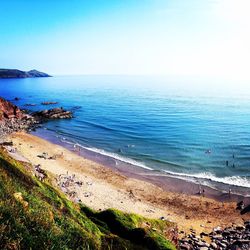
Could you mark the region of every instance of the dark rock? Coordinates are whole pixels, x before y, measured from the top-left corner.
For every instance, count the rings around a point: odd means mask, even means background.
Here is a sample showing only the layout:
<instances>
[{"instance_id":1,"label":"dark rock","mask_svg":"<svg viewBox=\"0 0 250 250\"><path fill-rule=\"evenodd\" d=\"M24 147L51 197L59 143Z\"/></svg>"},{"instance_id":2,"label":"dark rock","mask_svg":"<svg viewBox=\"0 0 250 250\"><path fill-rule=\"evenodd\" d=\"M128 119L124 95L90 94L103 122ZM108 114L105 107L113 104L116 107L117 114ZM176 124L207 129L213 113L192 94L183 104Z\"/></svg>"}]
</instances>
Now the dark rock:
<instances>
[{"instance_id":1,"label":"dark rock","mask_svg":"<svg viewBox=\"0 0 250 250\"><path fill-rule=\"evenodd\" d=\"M240 206L244 204L244 201L241 201L237 203L237 206Z\"/></svg>"},{"instance_id":2,"label":"dark rock","mask_svg":"<svg viewBox=\"0 0 250 250\"><path fill-rule=\"evenodd\" d=\"M221 235L216 235L212 236L212 239L217 240L222 240L223 238L223 236Z\"/></svg>"},{"instance_id":3,"label":"dark rock","mask_svg":"<svg viewBox=\"0 0 250 250\"><path fill-rule=\"evenodd\" d=\"M217 242L218 245L224 249L228 248L227 247L227 244L221 242Z\"/></svg>"},{"instance_id":4,"label":"dark rock","mask_svg":"<svg viewBox=\"0 0 250 250\"><path fill-rule=\"evenodd\" d=\"M237 228L235 229L240 231L245 229L245 227L241 225L237 225L236 227Z\"/></svg>"},{"instance_id":5,"label":"dark rock","mask_svg":"<svg viewBox=\"0 0 250 250\"><path fill-rule=\"evenodd\" d=\"M13 146L13 142L11 141L9 142L1 142L0 145L3 146Z\"/></svg>"},{"instance_id":6,"label":"dark rock","mask_svg":"<svg viewBox=\"0 0 250 250\"><path fill-rule=\"evenodd\" d=\"M53 108L55 109L45 110L33 113L32 116L37 120L41 122L52 119L69 119L73 117L72 113L71 111L67 111L62 108Z\"/></svg>"},{"instance_id":7,"label":"dark rock","mask_svg":"<svg viewBox=\"0 0 250 250\"><path fill-rule=\"evenodd\" d=\"M249 250L250 248L250 240L241 240L237 241L233 242L234 243L230 245L229 248L229 249L233 249L238 250L238 249L245 250Z\"/></svg>"},{"instance_id":8,"label":"dark rock","mask_svg":"<svg viewBox=\"0 0 250 250\"><path fill-rule=\"evenodd\" d=\"M28 104L30 103L23 105L25 106L36 106L36 104Z\"/></svg>"},{"instance_id":9,"label":"dark rock","mask_svg":"<svg viewBox=\"0 0 250 250\"><path fill-rule=\"evenodd\" d=\"M211 242L210 247L213 249L217 249L218 247L216 243L215 242Z\"/></svg>"},{"instance_id":10,"label":"dark rock","mask_svg":"<svg viewBox=\"0 0 250 250\"><path fill-rule=\"evenodd\" d=\"M209 237L213 241L209 244L203 239L196 236L194 230L190 230L191 234L188 235L188 239L186 238L179 240L179 244L189 244L190 248L196 250L205 250L209 249L218 250L216 249L223 250L250 250L250 221L245 221L244 226L239 224L232 224L234 226L223 229L219 227L214 228L212 232L208 234L203 232L199 235L202 237L205 236ZM185 249L184 247L179 249Z\"/></svg>"},{"instance_id":11,"label":"dark rock","mask_svg":"<svg viewBox=\"0 0 250 250\"><path fill-rule=\"evenodd\" d=\"M206 244L205 243L201 241L197 241L196 244L198 247L206 247Z\"/></svg>"},{"instance_id":12,"label":"dark rock","mask_svg":"<svg viewBox=\"0 0 250 250\"><path fill-rule=\"evenodd\" d=\"M218 234L221 234L222 232L222 228L221 227L217 227L216 229L215 227L213 231Z\"/></svg>"},{"instance_id":13,"label":"dark rock","mask_svg":"<svg viewBox=\"0 0 250 250\"><path fill-rule=\"evenodd\" d=\"M179 246L181 250L190 250L194 248L192 247L188 244L180 244L180 246Z\"/></svg>"},{"instance_id":14,"label":"dark rock","mask_svg":"<svg viewBox=\"0 0 250 250\"><path fill-rule=\"evenodd\" d=\"M228 245L228 241L224 240L222 240L221 243Z\"/></svg>"},{"instance_id":15,"label":"dark rock","mask_svg":"<svg viewBox=\"0 0 250 250\"><path fill-rule=\"evenodd\" d=\"M237 230L233 229L228 229L228 232L231 234L237 234L238 233Z\"/></svg>"},{"instance_id":16,"label":"dark rock","mask_svg":"<svg viewBox=\"0 0 250 250\"><path fill-rule=\"evenodd\" d=\"M206 236L208 236L210 234L204 232L200 233L200 235L201 237Z\"/></svg>"},{"instance_id":17,"label":"dark rock","mask_svg":"<svg viewBox=\"0 0 250 250\"><path fill-rule=\"evenodd\" d=\"M40 104L45 105L49 105L58 104L58 102L51 102L47 101L49 102L43 102Z\"/></svg>"},{"instance_id":18,"label":"dark rock","mask_svg":"<svg viewBox=\"0 0 250 250\"><path fill-rule=\"evenodd\" d=\"M241 214L245 214L250 212L250 205L248 205L248 206L242 209Z\"/></svg>"},{"instance_id":19,"label":"dark rock","mask_svg":"<svg viewBox=\"0 0 250 250\"><path fill-rule=\"evenodd\" d=\"M231 233L230 232L225 230L225 231L222 232L222 236L225 237L229 236Z\"/></svg>"},{"instance_id":20,"label":"dark rock","mask_svg":"<svg viewBox=\"0 0 250 250\"><path fill-rule=\"evenodd\" d=\"M236 209L239 210L243 210L245 206L244 202L243 201L239 201L241 202L237 203L237 205Z\"/></svg>"}]
</instances>

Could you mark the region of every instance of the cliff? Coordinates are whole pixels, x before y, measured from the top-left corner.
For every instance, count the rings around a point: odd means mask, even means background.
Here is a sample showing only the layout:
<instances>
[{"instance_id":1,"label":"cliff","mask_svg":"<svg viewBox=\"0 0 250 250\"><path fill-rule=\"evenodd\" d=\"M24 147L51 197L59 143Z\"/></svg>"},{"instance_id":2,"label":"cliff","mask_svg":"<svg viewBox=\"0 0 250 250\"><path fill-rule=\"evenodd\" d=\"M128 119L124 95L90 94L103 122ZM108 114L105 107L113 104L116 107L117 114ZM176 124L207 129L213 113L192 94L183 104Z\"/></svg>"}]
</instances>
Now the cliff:
<instances>
[{"instance_id":1,"label":"cliff","mask_svg":"<svg viewBox=\"0 0 250 250\"><path fill-rule=\"evenodd\" d=\"M42 72L36 71L38 70L23 71L15 69L0 69L0 78L27 78L44 77L49 77L51 76L47 74Z\"/></svg>"},{"instance_id":2,"label":"cliff","mask_svg":"<svg viewBox=\"0 0 250 250\"><path fill-rule=\"evenodd\" d=\"M17 119L22 119L24 117L24 113L15 105L11 103L0 97L0 121L2 121L8 119L16 118Z\"/></svg>"},{"instance_id":3,"label":"cliff","mask_svg":"<svg viewBox=\"0 0 250 250\"><path fill-rule=\"evenodd\" d=\"M28 163L15 160L11 158L6 149L0 147L0 235L0 249L101 249L120 250L125 249L132 250L152 249L157 250L166 249L173 250L177 248L167 239L168 233L176 224L166 221L149 219L133 214L127 214L113 209L97 212L92 210L81 203L74 203L68 199L64 194L53 186L53 176L38 167L34 167ZM38 178L42 172L43 180Z\"/></svg>"}]
</instances>

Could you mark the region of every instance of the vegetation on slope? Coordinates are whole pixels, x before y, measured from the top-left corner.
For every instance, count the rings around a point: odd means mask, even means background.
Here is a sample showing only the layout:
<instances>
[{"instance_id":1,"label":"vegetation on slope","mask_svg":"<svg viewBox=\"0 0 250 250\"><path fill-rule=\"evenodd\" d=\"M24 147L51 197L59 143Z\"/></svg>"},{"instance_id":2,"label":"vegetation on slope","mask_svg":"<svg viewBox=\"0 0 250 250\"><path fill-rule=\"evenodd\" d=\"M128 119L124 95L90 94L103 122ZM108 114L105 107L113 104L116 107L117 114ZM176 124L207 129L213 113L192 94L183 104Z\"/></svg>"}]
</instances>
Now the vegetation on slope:
<instances>
[{"instance_id":1,"label":"vegetation on slope","mask_svg":"<svg viewBox=\"0 0 250 250\"><path fill-rule=\"evenodd\" d=\"M98 212L92 210L82 204L75 204L66 198L64 194L52 186L49 177L45 182L40 182L33 174L32 166L26 163L20 162L13 159L8 155L4 149L0 148L0 249L113 249L117 250L122 249L175 249L175 246L165 238L171 235L171 230L175 225L172 223L160 220L150 220L134 214L126 214L114 209Z\"/></svg>"}]
</instances>

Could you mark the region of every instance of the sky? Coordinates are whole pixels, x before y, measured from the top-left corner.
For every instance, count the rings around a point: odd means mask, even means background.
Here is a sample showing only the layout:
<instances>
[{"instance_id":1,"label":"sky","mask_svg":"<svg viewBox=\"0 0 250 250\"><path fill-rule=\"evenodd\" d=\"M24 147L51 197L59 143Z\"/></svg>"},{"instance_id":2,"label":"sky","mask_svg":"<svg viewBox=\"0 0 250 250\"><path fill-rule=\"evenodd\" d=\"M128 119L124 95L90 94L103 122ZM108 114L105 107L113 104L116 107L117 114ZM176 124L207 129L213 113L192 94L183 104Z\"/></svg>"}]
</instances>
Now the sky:
<instances>
[{"instance_id":1,"label":"sky","mask_svg":"<svg viewBox=\"0 0 250 250\"><path fill-rule=\"evenodd\" d=\"M92 74L158 75L169 75L211 77L234 79L250 80L250 0L244 0L89 0L45 0L41 1L27 0L0 0L0 68L16 68L24 70L36 69L57 75Z\"/></svg>"}]
</instances>

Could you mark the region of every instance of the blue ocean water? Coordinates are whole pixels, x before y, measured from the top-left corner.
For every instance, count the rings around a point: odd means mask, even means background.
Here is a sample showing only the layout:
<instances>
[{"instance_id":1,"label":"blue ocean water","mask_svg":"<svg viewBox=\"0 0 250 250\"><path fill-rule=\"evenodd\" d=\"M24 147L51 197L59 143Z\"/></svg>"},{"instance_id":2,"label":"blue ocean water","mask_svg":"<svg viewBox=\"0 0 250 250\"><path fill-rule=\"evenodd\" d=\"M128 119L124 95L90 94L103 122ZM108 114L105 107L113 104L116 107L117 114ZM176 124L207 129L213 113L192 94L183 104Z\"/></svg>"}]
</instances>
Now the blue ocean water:
<instances>
[{"instance_id":1,"label":"blue ocean water","mask_svg":"<svg viewBox=\"0 0 250 250\"><path fill-rule=\"evenodd\" d=\"M21 97L21 101L12 101L24 109L32 111L61 106L74 111L74 119L50 121L44 127L59 136L65 141L76 143L88 149L145 168L164 171L185 178L195 176L205 181L211 180L250 188L250 91L245 84L241 86L237 83L232 84L199 79L183 79L134 76L80 76L64 77L17 79L0 79L0 96L12 100L16 97ZM58 101L59 105L41 106L42 101ZM37 104L33 107L28 107L24 104Z\"/></svg>"}]
</instances>

